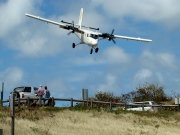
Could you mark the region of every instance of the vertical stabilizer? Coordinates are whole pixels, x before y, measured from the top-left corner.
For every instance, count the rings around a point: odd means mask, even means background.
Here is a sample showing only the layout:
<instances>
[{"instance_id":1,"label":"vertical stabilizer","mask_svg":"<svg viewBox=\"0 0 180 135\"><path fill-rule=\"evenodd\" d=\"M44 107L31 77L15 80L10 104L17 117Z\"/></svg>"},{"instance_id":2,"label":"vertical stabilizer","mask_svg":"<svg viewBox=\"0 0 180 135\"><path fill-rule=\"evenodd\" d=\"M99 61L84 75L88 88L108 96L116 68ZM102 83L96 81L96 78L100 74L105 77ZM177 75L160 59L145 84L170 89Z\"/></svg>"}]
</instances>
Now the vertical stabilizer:
<instances>
[{"instance_id":1,"label":"vertical stabilizer","mask_svg":"<svg viewBox=\"0 0 180 135\"><path fill-rule=\"evenodd\" d=\"M80 12L78 26L79 24L80 30L81 28L83 16L83 8L81 8Z\"/></svg>"}]
</instances>

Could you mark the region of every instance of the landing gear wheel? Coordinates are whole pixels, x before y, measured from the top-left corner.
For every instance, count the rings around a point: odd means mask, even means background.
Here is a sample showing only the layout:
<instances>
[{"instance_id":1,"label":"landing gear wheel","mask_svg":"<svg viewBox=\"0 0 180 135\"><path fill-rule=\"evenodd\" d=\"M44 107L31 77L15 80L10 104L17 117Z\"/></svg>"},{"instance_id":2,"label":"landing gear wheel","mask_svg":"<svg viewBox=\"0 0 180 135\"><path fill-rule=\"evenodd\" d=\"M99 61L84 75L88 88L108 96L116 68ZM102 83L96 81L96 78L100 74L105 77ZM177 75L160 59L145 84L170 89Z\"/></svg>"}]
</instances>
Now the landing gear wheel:
<instances>
[{"instance_id":1,"label":"landing gear wheel","mask_svg":"<svg viewBox=\"0 0 180 135\"><path fill-rule=\"evenodd\" d=\"M99 50L99 48L96 48L95 50L96 54Z\"/></svg>"},{"instance_id":2,"label":"landing gear wheel","mask_svg":"<svg viewBox=\"0 0 180 135\"><path fill-rule=\"evenodd\" d=\"M74 47L76 46L74 42L72 45L72 48L76 48Z\"/></svg>"},{"instance_id":3,"label":"landing gear wheel","mask_svg":"<svg viewBox=\"0 0 180 135\"><path fill-rule=\"evenodd\" d=\"M93 52L93 48L91 48L90 53L91 55Z\"/></svg>"}]
</instances>

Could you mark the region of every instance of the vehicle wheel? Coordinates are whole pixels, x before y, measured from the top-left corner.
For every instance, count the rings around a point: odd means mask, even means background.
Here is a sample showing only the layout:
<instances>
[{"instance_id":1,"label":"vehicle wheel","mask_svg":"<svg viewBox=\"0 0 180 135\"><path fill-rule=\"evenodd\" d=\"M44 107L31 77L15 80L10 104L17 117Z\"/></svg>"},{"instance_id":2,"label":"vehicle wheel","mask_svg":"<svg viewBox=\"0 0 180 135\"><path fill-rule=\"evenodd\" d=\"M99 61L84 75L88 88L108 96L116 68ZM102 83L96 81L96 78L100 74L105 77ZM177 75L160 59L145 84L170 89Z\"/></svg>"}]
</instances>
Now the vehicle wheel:
<instances>
[{"instance_id":1,"label":"vehicle wheel","mask_svg":"<svg viewBox=\"0 0 180 135\"><path fill-rule=\"evenodd\" d=\"M76 48L74 47L76 46L74 42L72 45L72 48Z\"/></svg>"}]
</instances>

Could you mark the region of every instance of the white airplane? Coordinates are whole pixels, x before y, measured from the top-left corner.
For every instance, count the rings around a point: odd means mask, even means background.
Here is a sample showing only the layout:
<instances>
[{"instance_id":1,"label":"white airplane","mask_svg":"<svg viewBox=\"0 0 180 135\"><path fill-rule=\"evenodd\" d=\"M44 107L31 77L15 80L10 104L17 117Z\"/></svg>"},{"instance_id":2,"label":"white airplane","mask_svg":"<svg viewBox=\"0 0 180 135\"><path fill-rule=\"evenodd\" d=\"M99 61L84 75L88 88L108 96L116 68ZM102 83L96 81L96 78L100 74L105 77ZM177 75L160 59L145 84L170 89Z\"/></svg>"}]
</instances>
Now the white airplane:
<instances>
[{"instance_id":1,"label":"white airplane","mask_svg":"<svg viewBox=\"0 0 180 135\"><path fill-rule=\"evenodd\" d=\"M61 28L71 31L68 34L74 33L80 40L81 41L77 44L73 43L72 46L72 48L76 48L74 47L81 44L85 44L91 47L90 54L94 53L93 52L93 48L97 54L98 50L99 50L98 45L99 40L106 39L110 41L112 40L115 44L116 43L114 39L117 38L125 39L130 40L142 41L146 42L150 42L153 41L149 39L145 39L139 38L131 37L116 35L112 34L114 33L114 28L111 33L102 33L98 32L99 30L99 28L95 28L84 26L82 25L83 15L83 8L81 8L79 17L79 21L78 24L74 24L74 21L71 22L73 23L67 22L66 22L62 20L61 23L50 20L29 14L24 14L28 17L29 17L50 23L54 24L60 27Z\"/></svg>"}]
</instances>

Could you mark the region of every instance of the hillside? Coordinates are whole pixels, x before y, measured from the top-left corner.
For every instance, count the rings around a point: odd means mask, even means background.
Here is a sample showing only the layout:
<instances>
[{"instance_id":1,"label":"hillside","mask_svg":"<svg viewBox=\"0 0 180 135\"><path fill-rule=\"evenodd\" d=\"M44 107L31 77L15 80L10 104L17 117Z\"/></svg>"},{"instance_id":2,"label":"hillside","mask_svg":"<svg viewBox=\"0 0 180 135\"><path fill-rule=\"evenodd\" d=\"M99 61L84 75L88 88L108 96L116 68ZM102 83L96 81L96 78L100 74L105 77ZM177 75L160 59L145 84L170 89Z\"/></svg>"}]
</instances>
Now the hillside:
<instances>
[{"instance_id":1,"label":"hillside","mask_svg":"<svg viewBox=\"0 0 180 135\"><path fill-rule=\"evenodd\" d=\"M115 111L110 112L101 110L89 110L87 109L83 110L71 109L49 108L44 107L38 108L33 108L29 109L25 107L20 110L16 110L15 127L15 134L17 135L21 134L34 135L178 135L180 132L180 112L165 112L161 113L159 112L155 113L149 112L125 112L121 110ZM9 108L0 107L0 127L3 131L4 135L8 135L11 134L11 118L9 115Z\"/></svg>"}]
</instances>

